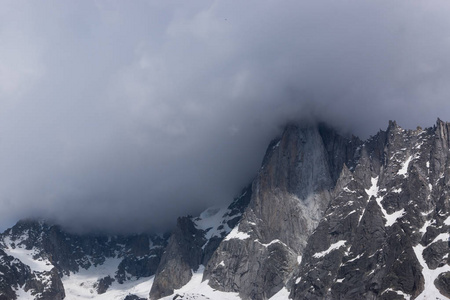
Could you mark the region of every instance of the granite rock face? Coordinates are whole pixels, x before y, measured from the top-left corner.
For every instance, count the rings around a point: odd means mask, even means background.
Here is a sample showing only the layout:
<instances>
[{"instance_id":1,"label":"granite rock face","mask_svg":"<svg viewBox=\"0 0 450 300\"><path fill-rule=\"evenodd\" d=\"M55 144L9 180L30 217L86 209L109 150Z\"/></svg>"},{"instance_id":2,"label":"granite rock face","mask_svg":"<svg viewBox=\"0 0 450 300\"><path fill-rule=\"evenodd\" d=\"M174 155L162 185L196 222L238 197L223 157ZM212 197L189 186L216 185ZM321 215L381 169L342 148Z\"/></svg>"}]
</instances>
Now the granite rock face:
<instances>
[{"instance_id":1,"label":"granite rock face","mask_svg":"<svg viewBox=\"0 0 450 300\"><path fill-rule=\"evenodd\" d=\"M317 226L332 198L332 190L345 163L353 166L357 147L361 142L357 139L345 139L324 126L301 128L291 124L286 129L280 139L273 142L269 147L258 175L252 186L252 198L235 232L231 232L214 253L205 270L204 279L208 279L211 286L217 289L230 292L239 292L243 299L268 299L283 287L298 264L298 258L306 247L308 238Z\"/></svg>"},{"instance_id":2,"label":"granite rock face","mask_svg":"<svg viewBox=\"0 0 450 300\"><path fill-rule=\"evenodd\" d=\"M436 127L406 131L402 129L394 122L390 122L387 132L382 131L364 143L360 148L359 161L352 173L344 169L339 179L343 184L336 186L333 198L317 228L310 237L300 265L291 281L291 298L296 299L399 299L432 298L445 299L448 288L445 277L450 269L448 258L449 251L448 234L450 226L449 197L449 132L450 124L438 120ZM369 183L367 175L371 177Z\"/></svg>"},{"instance_id":3,"label":"granite rock face","mask_svg":"<svg viewBox=\"0 0 450 300\"><path fill-rule=\"evenodd\" d=\"M209 260L226 235L236 226L249 202L251 197L251 190L248 186L230 205L227 209L209 209L204 212L198 218L190 217L183 217L178 219L177 225L170 238L158 268L150 294L150 299L158 299L165 296L171 295L175 289L180 288L187 283L192 277L192 271L196 271L202 265L206 265Z\"/></svg>"},{"instance_id":4,"label":"granite rock face","mask_svg":"<svg viewBox=\"0 0 450 300\"><path fill-rule=\"evenodd\" d=\"M326 126L300 127L293 125L287 127L281 138L272 142L268 149L261 168L252 185L252 197L239 223L223 240L206 265L203 278L212 288L227 292L238 292L243 299L268 299L283 288L288 288L291 299L429 299L445 299L448 295L450 213L449 209L450 157L450 124L438 120L435 126L427 129L405 130L390 121L388 128L365 141L353 137L345 138Z\"/></svg>"}]
</instances>

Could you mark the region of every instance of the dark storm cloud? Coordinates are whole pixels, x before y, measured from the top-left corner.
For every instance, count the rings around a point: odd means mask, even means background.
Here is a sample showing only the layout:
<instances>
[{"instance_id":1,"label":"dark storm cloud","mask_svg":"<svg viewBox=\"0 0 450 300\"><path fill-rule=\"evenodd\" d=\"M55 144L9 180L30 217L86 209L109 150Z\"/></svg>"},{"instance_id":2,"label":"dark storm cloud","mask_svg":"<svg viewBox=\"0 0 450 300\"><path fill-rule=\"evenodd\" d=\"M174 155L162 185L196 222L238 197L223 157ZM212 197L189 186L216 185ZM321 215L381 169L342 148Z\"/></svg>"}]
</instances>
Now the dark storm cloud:
<instances>
[{"instance_id":1,"label":"dark storm cloud","mask_svg":"<svg viewBox=\"0 0 450 300\"><path fill-rule=\"evenodd\" d=\"M9 226L19 218L34 216L51 218L77 229L99 229L129 231L168 228L179 215L197 212L204 207L228 202L256 173L268 142L278 134L282 125L291 120L323 120L364 137L386 127L388 119L395 119L402 127L431 126L437 117L450 121L450 55L450 4L445 1L412 2L408 1L199 1L193 2L147 1L120 2L112 1L50 1L46 2L2 1L0 15L0 227Z\"/></svg>"}]
</instances>

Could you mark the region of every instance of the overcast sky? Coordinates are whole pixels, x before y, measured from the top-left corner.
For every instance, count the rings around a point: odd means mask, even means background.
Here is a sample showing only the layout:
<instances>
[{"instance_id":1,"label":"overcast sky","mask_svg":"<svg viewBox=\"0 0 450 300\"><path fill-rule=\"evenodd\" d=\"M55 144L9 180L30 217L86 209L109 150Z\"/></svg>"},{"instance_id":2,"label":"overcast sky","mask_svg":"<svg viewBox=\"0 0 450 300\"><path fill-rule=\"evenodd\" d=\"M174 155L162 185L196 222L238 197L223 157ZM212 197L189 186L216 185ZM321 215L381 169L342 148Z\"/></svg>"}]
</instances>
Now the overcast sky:
<instances>
[{"instance_id":1,"label":"overcast sky","mask_svg":"<svg viewBox=\"0 0 450 300\"><path fill-rule=\"evenodd\" d=\"M450 1L274 1L270 0L224 1L0 1L0 231L12 225L19 219L32 216L50 218L76 229L124 231L163 230L174 224L177 216L198 213L201 208L227 203L255 176L268 143L288 120L321 120L365 138L387 127L388 120L394 119L404 128L433 126L437 117L450 121Z\"/></svg>"}]
</instances>

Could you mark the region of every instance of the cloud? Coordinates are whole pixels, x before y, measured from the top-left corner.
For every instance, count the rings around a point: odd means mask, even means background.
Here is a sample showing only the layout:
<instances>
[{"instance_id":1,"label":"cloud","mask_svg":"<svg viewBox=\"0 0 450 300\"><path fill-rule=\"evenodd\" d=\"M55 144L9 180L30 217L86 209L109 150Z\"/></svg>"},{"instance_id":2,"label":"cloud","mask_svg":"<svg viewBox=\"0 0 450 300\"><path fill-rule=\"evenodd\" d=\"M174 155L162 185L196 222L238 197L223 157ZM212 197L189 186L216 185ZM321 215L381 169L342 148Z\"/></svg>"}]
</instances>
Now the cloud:
<instances>
[{"instance_id":1,"label":"cloud","mask_svg":"<svg viewBox=\"0 0 450 300\"><path fill-rule=\"evenodd\" d=\"M44 3L5 1L6 10L0 11L0 56L0 179L0 227L10 226L20 218L32 216L50 218L76 230L103 230L129 232L166 229L173 225L177 216L196 212L208 206L227 203L255 176L268 142L277 135L284 124L291 120L323 120L345 131L352 132L364 138L386 127L388 119L395 119L402 127L431 126L437 117L450 121L450 107L448 103L450 73L449 4L444 1L419 2L397 1L345 1L246 1L198 1L194 3L135 1L131 3L96 1L57 1Z\"/></svg>"}]
</instances>

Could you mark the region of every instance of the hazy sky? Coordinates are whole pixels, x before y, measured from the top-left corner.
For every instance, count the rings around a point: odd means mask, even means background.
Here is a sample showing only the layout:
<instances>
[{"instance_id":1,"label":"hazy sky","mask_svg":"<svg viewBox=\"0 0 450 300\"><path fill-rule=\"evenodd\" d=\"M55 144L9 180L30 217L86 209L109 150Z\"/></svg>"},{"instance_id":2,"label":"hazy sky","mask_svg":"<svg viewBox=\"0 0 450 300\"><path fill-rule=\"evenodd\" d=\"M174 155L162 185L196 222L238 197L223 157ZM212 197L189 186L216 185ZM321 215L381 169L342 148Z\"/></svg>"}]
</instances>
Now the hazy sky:
<instances>
[{"instance_id":1,"label":"hazy sky","mask_svg":"<svg viewBox=\"0 0 450 300\"><path fill-rule=\"evenodd\" d=\"M160 230L174 224L177 216L197 212L202 208L230 201L256 174L268 143L288 120L320 119L365 138L387 127L388 119L394 119L403 127L432 126L438 117L450 122L450 1L440 1L275 1L271 0L245 1L0 1L0 230L12 225L19 219L31 216L50 218L79 229L102 229L127 231Z\"/></svg>"}]
</instances>

